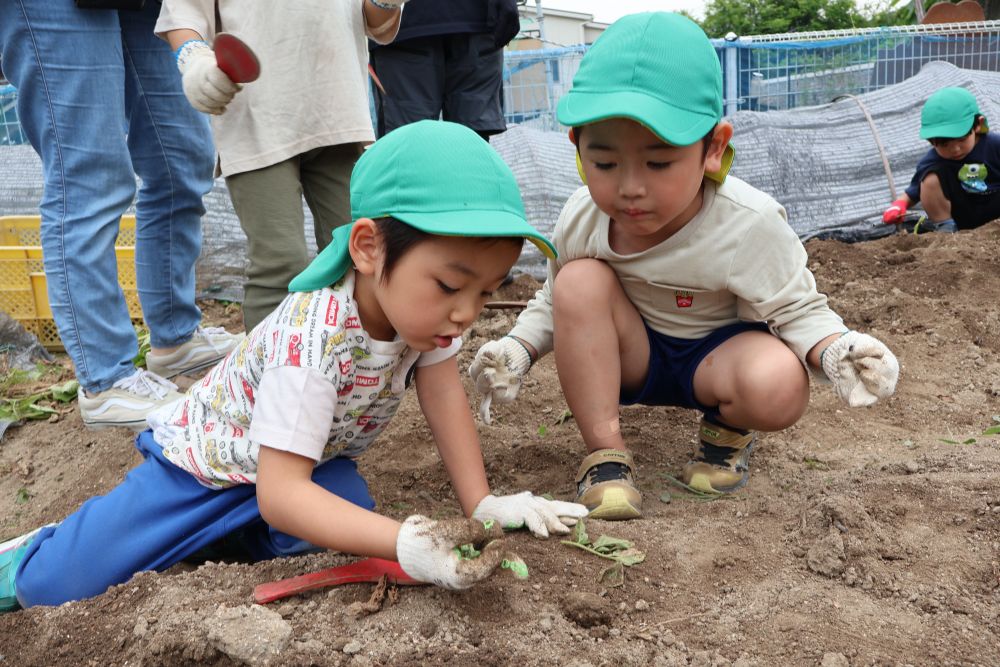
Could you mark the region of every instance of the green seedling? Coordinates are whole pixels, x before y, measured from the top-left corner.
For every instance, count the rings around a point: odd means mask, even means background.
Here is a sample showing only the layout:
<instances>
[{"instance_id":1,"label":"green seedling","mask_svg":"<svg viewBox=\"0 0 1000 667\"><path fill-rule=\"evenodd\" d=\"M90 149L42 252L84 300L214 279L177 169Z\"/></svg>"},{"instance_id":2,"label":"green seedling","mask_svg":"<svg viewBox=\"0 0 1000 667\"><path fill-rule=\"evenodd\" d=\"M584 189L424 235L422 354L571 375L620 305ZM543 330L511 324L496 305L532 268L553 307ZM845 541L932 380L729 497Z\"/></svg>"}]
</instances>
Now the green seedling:
<instances>
[{"instance_id":1,"label":"green seedling","mask_svg":"<svg viewBox=\"0 0 1000 667\"><path fill-rule=\"evenodd\" d=\"M30 493L27 489L22 487L17 492L15 498L15 503L20 504L24 504L28 502L32 497Z\"/></svg>"},{"instance_id":2,"label":"green seedling","mask_svg":"<svg viewBox=\"0 0 1000 667\"><path fill-rule=\"evenodd\" d=\"M537 431L538 435L543 437L547 435L547 427L543 424L538 427Z\"/></svg>"},{"instance_id":3,"label":"green seedling","mask_svg":"<svg viewBox=\"0 0 1000 667\"><path fill-rule=\"evenodd\" d=\"M829 470L827 464L817 459L807 457L803 459L803 462L808 469L813 470Z\"/></svg>"},{"instance_id":4,"label":"green seedling","mask_svg":"<svg viewBox=\"0 0 1000 667\"><path fill-rule=\"evenodd\" d=\"M969 438L961 442L949 439L939 438L939 442L940 441L947 444L958 445L969 445L977 443L975 438Z\"/></svg>"},{"instance_id":5,"label":"green seedling","mask_svg":"<svg viewBox=\"0 0 1000 667\"><path fill-rule=\"evenodd\" d=\"M514 576L519 579L527 579L529 576L528 567L520 557L510 555L501 561L500 568L510 570Z\"/></svg>"},{"instance_id":6,"label":"green seedling","mask_svg":"<svg viewBox=\"0 0 1000 667\"><path fill-rule=\"evenodd\" d=\"M598 576L598 582L608 586L620 586L624 584L624 567L630 567L641 563L645 558L645 553L635 548L629 540L602 535L595 541L591 541L586 529L584 521L580 520L575 526L570 539L560 541L566 545L581 549L605 559L613 561L613 564L603 569Z\"/></svg>"},{"instance_id":7,"label":"green seedling","mask_svg":"<svg viewBox=\"0 0 1000 667\"><path fill-rule=\"evenodd\" d=\"M46 419L59 411L52 405L70 402L76 398L79 385L75 379L61 384L50 386L42 391L36 391L24 396L16 396L16 392L13 388L23 384L31 385L41 380L51 370L40 365L34 369L27 371L12 371L0 378L0 386L9 397L0 398L0 421L17 422L28 420Z\"/></svg>"}]
</instances>

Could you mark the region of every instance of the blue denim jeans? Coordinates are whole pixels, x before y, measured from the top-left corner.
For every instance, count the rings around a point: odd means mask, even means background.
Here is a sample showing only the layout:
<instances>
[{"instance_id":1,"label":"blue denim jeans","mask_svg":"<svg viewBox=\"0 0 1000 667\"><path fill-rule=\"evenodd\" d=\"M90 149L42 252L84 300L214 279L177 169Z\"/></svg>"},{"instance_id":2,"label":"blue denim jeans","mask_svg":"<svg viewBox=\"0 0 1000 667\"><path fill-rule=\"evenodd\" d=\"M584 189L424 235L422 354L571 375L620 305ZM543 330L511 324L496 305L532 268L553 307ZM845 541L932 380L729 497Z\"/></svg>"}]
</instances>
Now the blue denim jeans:
<instances>
[{"instance_id":1,"label":"blue denim jeans","mask_svg":"<svg viewBox=\"0 0 1000 667\"><path fill-rule=\"evenodd\" d=\"M165 347L189 341L202 317L195 303L195 263L200 252L202 200L213 184L214 152L207 117L195 111L186 100L170 47L152 33L161 3L150 0L142 11L76 9L73 0L3 0L0 4L0 50L4 74L17 90L18 113L26 136L41 158L45 185L40 206L44 265L54 320L83 388L101 392L132 372L137 345L124 297L118 285L114 246L121 214L136 200L136 270L138 294L153 346ZM142 182L136 198L136 175Z\"/></svg>"}]
</instances>

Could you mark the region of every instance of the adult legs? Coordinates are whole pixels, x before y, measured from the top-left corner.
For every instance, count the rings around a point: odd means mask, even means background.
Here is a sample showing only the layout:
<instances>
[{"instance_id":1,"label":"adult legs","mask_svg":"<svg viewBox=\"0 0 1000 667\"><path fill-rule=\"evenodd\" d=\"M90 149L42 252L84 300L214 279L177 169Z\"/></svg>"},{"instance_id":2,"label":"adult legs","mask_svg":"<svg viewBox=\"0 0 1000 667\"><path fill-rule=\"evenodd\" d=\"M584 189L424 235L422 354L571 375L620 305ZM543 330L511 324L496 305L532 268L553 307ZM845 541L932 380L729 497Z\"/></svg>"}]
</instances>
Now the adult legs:
<instances>
[{"instance_id":1,"label":"adult legs","mask_svg":"<svg viewBox=\"0 0 1000 667\"><path fill-rule=\"evenodd\" d=\"M315 240L320 251L330 243L334 228L351 222L350 197L350 179L353 168L362 151L361 144L350 143L316 149L301 156L301 175L303 192L314 220Z\"/></svg>"},{"instance_id":2,"label":"adult legs","mask_svg":"<svg viewBox=\"0 0 1000 667\"><path fill-rule=\"evenodd\" d=\"M135 173L143 180L137 198L136 269L138 292L153 347L173 347L190 340L201 319L201 314L195 303L195 265L201 250L201 219L205 212L202 199L213 185L214 150L207 116L194 110L183 94L180 78L169 45L152 34L160 3L149 2L142 11L119 11L125 71L125 108L129 123L128 146Z\"/></svg>"},{"instance_id":3,"label":"adult legs","mask_svg":"<svg viewBox=\"0 0 1000 667\"><path fill-rule=\"evenodd\" d=\"M103 391L133 372L132 359L136 352L136 339L118 280L114 247L120 217L134 197L135 185L126 139L124 72L121 32L117 12L79 10L71 0L6 0L0 4L0 42L4 72L18 90L18 111L25 134L43 161L44 187L41 203L41 234L49 299L60 336L73 362L82 388L92 392Z\"/></svg>"},{"instance_id":4,"label":"adult legs","mask_svg":"<svg viewBox=\"0 0 1000 667\"><path fill-rule=\"evenodd\" d=\"M444 101L445 71L444 43L442 37L435 36L407 40L375 49L371 54L371 63L386 92L376 91L375 100L377 123L376 134L380 137L398 127L421 120L430 119L435 120L440 117Z\"/></svg>"},{"instance_id":5,"label":"adult legs","mask_svg":"<svg viewBox=\"0 0 1000 667\"><path fill-rule=\"evenodd\" d=\"M506 130L502 107L503 49L495 49L492 34L457 34L447 36L445 42L445 69L446 73L443 112L443 119L463 124L476 131L485 138Z\"/></svg>"},{"instance_id":6,"label":"adult legs","mask_svg":"<svg viewBox=\"0 0 1000 667\"><path fill-rule=\"evenodd\" d=\"M289 282L308 265L310 259L305 240L300 158L296 157L260 169L227 176L226 180L235 210L248 240L248 264L243 306L244 325L248 332L276 308L287 295Z\"/></svg>"}]
</instances>

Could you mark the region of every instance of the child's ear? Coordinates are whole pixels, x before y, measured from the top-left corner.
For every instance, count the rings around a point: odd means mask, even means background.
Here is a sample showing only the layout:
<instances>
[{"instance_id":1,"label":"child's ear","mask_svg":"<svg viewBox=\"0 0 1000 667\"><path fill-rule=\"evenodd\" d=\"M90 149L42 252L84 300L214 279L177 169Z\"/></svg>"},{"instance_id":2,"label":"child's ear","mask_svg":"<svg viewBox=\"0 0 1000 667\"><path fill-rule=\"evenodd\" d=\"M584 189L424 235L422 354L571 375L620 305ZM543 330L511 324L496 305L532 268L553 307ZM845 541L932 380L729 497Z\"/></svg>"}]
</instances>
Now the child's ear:
<instances>
[{"instance_id":1,"label":"child's ear","mask_svg":"<svg viewBox=\"0 0 1000 667\"><path fill-rule=\"evenodd\" d=\"M349 238L349 252L356 270L363 275L374 276L381 256L381 237L376 223L370 218L360 218L353 224Z\"/></svg>"},{"instance_id":2,"label":"child's ear","mask_svg":"<svg viewBox=\"0 0 1000 667\"><path fill-rule=\"evenodd\" d=\"M721 121L716 125L706 153L705 168L705 173L713 173L722 170L722 162L725 151L733 136L734 130L732 125L727 121Z\"/></svg>"}]
</instances>

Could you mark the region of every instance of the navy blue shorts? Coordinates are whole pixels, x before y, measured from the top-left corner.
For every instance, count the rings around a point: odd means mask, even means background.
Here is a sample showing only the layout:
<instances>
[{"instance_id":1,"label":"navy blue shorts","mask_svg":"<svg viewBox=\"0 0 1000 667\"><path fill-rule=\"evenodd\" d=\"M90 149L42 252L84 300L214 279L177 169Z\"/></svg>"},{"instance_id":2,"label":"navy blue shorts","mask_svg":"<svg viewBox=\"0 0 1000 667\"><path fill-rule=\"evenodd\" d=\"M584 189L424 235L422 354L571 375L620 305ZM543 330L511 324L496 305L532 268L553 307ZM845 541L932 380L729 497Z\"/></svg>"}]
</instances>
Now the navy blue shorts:
<instances>
[{"instance_id":1,"label":"navy blue shorts","mask_svg":"<svg viewBox=\"0 0 1000 667\"><path fill-rule=\"evenodd\" d=\"M631 394L622 389L619 402L624 405L638 404L649 405L668 405L696 409L713 414L717 414L717 406L704 406L695 399L693 384L695 371L703 359L724 342L737 335L750 331L769 332L766 323L739 322L717 329L702 339L685 339L668 336L653 330L645 324L650 350L649 371L644 385L636 394Z\"/></svg>"}]
</instances>

